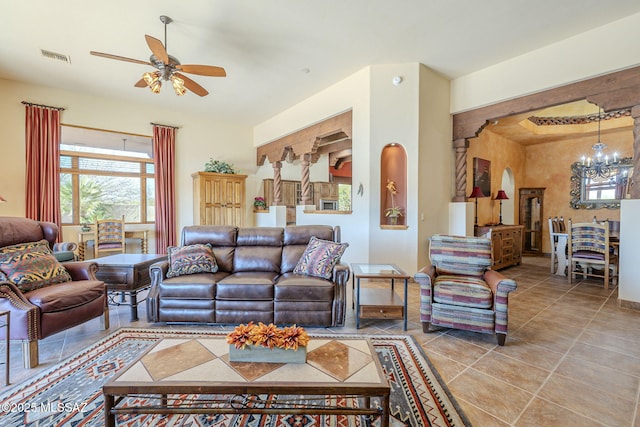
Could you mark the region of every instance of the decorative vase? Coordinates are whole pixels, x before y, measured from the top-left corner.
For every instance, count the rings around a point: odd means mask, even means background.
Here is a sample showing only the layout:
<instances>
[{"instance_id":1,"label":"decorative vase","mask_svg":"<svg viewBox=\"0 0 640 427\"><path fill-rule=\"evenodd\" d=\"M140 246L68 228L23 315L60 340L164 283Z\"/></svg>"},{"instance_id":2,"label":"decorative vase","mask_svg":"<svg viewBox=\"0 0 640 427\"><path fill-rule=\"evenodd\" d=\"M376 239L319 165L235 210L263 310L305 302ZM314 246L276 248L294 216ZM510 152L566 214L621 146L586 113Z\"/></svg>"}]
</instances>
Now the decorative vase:
<instances>
[{"instance_id":1,"label":"decorative vase","mask_svg":"<svg viewBox=\"0 0 640 427\"><path fill-rule=\"evenodd\" d=\"M89 225L85 224L84 223L81 227L81 231L86 232L87 232L91 231L91 227Z\"/></svg>"},{"instance_id":2,"label":"decorative vase","mask_svg":"<svg viewBox=\"0 0 640 427\"><path fill-rule=\"evenodd\" d=\"M300 346L297 350L278 348L269 349L268 347L249 345L242 349L237 349L234 344L230 344L229 359L232 362L251 362L274 363L297 363L301 364L306 363L306 346Z\"/></svg>"}]
</instances>

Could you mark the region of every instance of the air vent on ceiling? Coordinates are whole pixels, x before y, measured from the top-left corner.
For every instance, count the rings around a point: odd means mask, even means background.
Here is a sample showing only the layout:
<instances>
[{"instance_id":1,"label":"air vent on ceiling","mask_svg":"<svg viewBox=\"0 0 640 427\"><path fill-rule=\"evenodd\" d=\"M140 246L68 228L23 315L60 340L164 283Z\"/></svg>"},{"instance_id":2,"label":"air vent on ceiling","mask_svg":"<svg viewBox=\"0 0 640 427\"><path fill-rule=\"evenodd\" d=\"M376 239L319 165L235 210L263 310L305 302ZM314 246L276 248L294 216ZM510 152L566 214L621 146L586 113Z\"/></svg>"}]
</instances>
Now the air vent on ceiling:
<instances>
[{"instance_id":1,"label":"air vent on ceiling","mask_svg":"<svg viewBox=\"0 0 640 427\"><path fill-rule=\"evenodd\" d=\"M41 48L41 53L43 57L56 60L67 63L67 64L71 64L70 57L67 55L54 52L42 49Z\"/></svg>"}]
</instances>

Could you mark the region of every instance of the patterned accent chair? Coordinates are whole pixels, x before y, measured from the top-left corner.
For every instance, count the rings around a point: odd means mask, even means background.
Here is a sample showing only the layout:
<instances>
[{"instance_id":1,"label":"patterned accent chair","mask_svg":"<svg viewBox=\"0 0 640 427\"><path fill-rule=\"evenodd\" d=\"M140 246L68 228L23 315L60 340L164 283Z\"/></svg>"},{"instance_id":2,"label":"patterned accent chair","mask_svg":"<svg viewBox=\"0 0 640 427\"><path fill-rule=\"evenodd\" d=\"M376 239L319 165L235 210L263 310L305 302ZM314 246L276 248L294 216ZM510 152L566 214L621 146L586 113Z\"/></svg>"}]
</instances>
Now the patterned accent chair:
<instances>
[{"instance_id":1,"label":"patterned accent chair","mask_svg":"<svg viewBox=\"0 0 640 427\"><path fill-rule=\"evenodd\" d=\"M93 262L68 262L61 266L55 258L51 250L58 234L58 228L56 224L15 217L0 217L0 311L10 311L10 339L22 341L23 361L26 368L38 366L38 344L40 340L100 316L102 329L109 329L109 314L104 282L96 280L97 263ZM0 340L4 340L6 328L1 328L0 333Z\"/></svg>"},{"instance_id":2,"label":"patterned accent chair","mask_svg":"<svg viewBox=\"0 0 640 427\"><path fill-rule=\"evenodd\" d=\"M492 253L491 240L485 238L442 235L434 235L430 240L429 257L432 265L424 268L413 276L420 287L421 320L424 332L429 332L432 326L451 328L490 334L496 334L498 344L503 346L506 342L508 314L508 294L517 288L516 281L505 278L501 273L489 269L492 264Z\"/></svg>"},{"instance_id":3,"label":"patterned accent chair","mask_svg":"<svg viewBox=\"0 0 640 427\"><path fill-rule=\"evenodd\" d=\"M125 218L123 214L122 219L107 219L97 220L95 226L94 249L96 259L103 254L125 253L125 231L124 227L125 223Z\"/></svg>"},{"instance_id":4,"label":"patterned accent chair","mask_svg":"<svg viewBox=\"0 0 640 427\"><path fill-rule=\"evenodd\" d=\"M609 233L610 229L609 222L605 221L600 223L573 223L569 218L568 233L568 241L569 255L568 264L569 268L568 281L571 284L577 271L581 276L604 278L604 289L608 290L610 280L613 282L617 281L617 268L618 262L617 255L613 254L610 245L610 238ZM594 270L594 266L600 266L604 271L602 272ZM609 271L613 269L613 274Z\"/></svg>"}]
</instances>

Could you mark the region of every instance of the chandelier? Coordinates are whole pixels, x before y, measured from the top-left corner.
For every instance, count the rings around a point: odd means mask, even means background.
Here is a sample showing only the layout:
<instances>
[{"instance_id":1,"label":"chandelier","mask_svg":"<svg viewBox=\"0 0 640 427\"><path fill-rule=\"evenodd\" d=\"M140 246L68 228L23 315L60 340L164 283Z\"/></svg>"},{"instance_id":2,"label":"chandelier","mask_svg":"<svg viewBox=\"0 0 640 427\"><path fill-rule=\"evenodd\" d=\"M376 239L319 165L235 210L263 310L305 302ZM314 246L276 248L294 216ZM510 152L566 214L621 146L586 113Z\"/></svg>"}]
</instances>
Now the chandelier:
<instances>
[{"instance_id":1,"label":"chandelier","mask_svg":"<svg viewBox=\"0 0 640 427\"><path fill-rule=\"evenodd\" d=\"M583 171L583 176L590 179L599 178L606 179L614 177L618 174L618 169L619 161L618 154L615 152L610 160L609 156L603 152L607 147L607 145L601 141L601 112L599 108L597 121L598 123L598 134L597 142L591 147L595 152L594 158L583 156L581 158L581 164Z\"/></svg>"}]
</instances>

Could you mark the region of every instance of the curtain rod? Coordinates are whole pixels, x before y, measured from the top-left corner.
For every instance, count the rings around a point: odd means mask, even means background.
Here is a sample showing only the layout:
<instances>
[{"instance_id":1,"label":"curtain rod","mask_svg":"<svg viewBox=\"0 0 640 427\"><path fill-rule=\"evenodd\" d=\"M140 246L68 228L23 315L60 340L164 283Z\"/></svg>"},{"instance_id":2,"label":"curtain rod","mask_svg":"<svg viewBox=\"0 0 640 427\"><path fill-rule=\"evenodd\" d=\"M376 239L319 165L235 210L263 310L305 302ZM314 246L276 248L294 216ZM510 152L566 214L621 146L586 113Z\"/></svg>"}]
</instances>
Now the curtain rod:
<instances>
[{"instance_id":1,"label":"curtain rod","mask_svg":"<svg viewBox=\"0 0 640 427\"><path fill-rule=\"evenodd\" d=\"M50 106L46 105L33 103L25 101L20 102L25 105L34 106L45 108L54 109L54 110L63 111L65 110L65 108L59 107Z\"/></svg>"},{"instance_id":2,"label":"curtain rod","mask_svg":"<svg viewBox=\"0 0 640 427\"><path fill-rule=\"evenodd\" d=\"M167 128L178 129L181 127L177 126L173 126L167 125L151 122L150 124L154 126L164 127Z\"/></svg>"}]
</instances>

